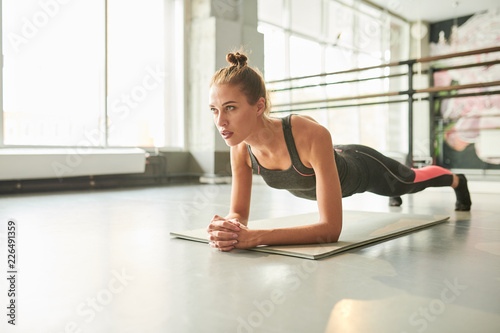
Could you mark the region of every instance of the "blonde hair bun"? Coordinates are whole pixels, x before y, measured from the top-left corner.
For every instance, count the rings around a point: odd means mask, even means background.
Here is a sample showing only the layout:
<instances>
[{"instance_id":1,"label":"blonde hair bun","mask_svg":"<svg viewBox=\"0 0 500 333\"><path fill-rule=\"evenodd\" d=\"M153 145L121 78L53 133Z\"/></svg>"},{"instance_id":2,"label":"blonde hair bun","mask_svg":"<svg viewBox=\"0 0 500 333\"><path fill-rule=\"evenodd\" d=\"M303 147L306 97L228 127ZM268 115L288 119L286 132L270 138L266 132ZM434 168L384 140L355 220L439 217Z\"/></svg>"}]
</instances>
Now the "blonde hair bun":
<instances>
[{"instance_id":1,"label":"blonde hair bun","mask_svg":"<svg viewBox=\"0 0 500 333\"><path fill-rule=\"evenodd\" d=\"M246 97L249 104L254 105L258 102L260 98L265 98L265 110L263 114L263 119L269 120L270 106L270 102L262 74L256 69L252 68L247 65L248 58L245 54L238 52L231 52L226 55L226 59L229 64L227 67L221 68L215 73L210 82L210 87L222 85L227 85L238 86L240 90Z\"/></svg>"},{"instance_id":2,"label":"blonde hair bun","mask_svg":"<svg viewBox=\"0 0 500 333\"><path fill-rule=\"evenodd\" d=\"M238 52L234 53L229 53L226 55L226 59L232 66L243 67L247 65L247 60L248 60L247 56Z\"/></svg>"}]
</instances>

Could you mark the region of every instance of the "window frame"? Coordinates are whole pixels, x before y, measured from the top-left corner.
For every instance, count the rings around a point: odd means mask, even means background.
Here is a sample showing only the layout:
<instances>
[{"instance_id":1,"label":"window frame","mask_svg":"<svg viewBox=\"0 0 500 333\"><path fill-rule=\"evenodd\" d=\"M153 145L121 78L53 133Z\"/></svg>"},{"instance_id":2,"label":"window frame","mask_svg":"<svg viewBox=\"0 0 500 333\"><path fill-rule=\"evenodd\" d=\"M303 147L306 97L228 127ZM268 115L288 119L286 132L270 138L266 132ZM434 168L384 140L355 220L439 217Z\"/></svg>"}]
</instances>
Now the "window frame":
<instances>
[{"instance_id":1,"label":"window frame","mask_svg":"<svg viewBox=\"0 0 500 333\"><path fill-rule=\"evenodd\" d=\"M104 149L108 148L112 149L123 148L140 148L148 152L171 151L186 151L187 147L187 131L185 119L186 115L186 108L185 83L184 76L186 69L184 61L185 47L185 33L184 24L173 25L180 22L172 19L173 18L179 19L183 23L185 19L185 5L183 0L164 0L164 14L165 44L172 42L183 47L176 47L174 52L165 52L164 60L165 72L169 72L168 78L163 93L164 98L168 98L163 110L166 115L173 110L178 110L175 116L177 121L174 123L182 126L175 126L179 131L179 137L177 140L181 144L174 146L159 146L155 147L137 146L114 146L108 145L109 126L104 126L104 145L89 147L93 149ZM4 103L3 85L4 81L3 65L4 61L3 50L3 30L0 34L0 103L2 107L0 117L0 149L4 148L13 149L53 149L82 148L82 146L76 145L21 145L5 144L4 115L3 107ZM107 50L108 30L108 0L102 0L104 8L104 38L105 44L103 57L104 67L104 85L103 90L104 98L103 102L104 106L103 115L104 119L108 120L108 93L107 89L108 81L108 54ZM3 29L3 0L0 0L0 29ZM171 92L170 86L176 86L175 94ZM168 134L169 128L166 128L165 137L166 140ZM173 81L177 84L168 84Z\"/></svg>"}]
</instances>

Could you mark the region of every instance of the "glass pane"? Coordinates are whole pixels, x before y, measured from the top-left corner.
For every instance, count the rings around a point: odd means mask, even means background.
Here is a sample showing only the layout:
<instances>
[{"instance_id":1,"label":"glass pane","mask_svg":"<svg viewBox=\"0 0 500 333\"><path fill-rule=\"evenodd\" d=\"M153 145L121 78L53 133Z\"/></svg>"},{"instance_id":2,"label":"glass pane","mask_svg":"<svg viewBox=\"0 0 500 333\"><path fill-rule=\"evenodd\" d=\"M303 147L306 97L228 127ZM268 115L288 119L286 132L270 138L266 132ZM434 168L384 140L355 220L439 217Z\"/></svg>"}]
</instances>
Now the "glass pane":
<instances>
[{"instance_id":1,"label":"glass pane","mask_svg":"<svg viewBox=\"0 0 500 333\"><path fill-rule=\"evenodd\" d=\"M319 44L315 42L294 36L290 36L290 75L293 77L309 75L320 74L321 72L321 48Z\"/></svg>"},{"instance_id":2,"label":"glass pane","mask_svg":"<svg viewBox=\"0 0 500 333\"><path fill-rule=\"evenodd\" d=\"M360 143L382 151L387 151L387 146L386 142L388 117L387 110L387 105L381 104L382 105L365 106L360 109Z\"/></svg>"},{"instance_id":3,"label":"glass pane","mask_svg":"<svg viewBox=\"0 0 500 333\"><path fill-rule=\"evenodd\" d=\"M357 59L358 66L359 68L366 67L377 66L382 64L382 62L380 58L375 57L363 53L359 53ZM371 75L366 75L364 74L368 72L364 72L360 74L360 77L366 77ZM381 72L380 75L382 74Z\"/></svg>"},{"instance_id":4,"label":"glass pane","mask_svg":"<svg viewBox=\"0 0 500 333\"><path fill-rule=\"evenodd\" d=\"M379 10L381 9L378 9L362 2L360 1L358 4L358 10L369 15L375 18L380 18L382 15L382 11Z\"/></svg>"},{"instance_id":5,"label":"glass pane","mask_svg":"<svg viewBox=\"0 0 500 333\"><path fill-rule=\"evenodd\" d=\"M292 31L303 33L316 38L320 36L321 32L322 15L321 0L295 0L291 2L291 27Z\"/></svg>"},{"instance_id":6,"label":"glass pane","mask_svg":"<svg viewBox=\"0 0 500 333\"><path fill-rule=\"evenodd\" d=\"M329 11L329 20L327 21L328 27L328 40L330 43L337 44L338 43L345 46L353 46L353 13L352 9L334 2L330 1L328 9Z\"/></svg>"},{"instance_id":7,"label":"glass pane","mask_svg":"<svg viewBox=\"0 0 500 333\"><path fill-rule=\"evenodd\" d=\"M322 54L321 47L318 43L293 36L290 39L290 72L292 77L296 77L320 74L321 70ZM292 82L296 86L314 86L306 89L300 89L294 90L291 94L291 98L293 102L296 102L308 100L317 100L325 98L324 89L318 86L316 86L324 81L322 77L313 77Z\"/></svg>"},{"instance_id":8,"label":"glass pane","mask_svg":"<svg viewBox=\"0 0 500 333\"><path fill-rule=\"evenodd\" d=\"M326 50L326 71L327 73L331 72L335 72L354 68L355 64L354 54L352 50L339 47L328 47Z\"/></svg>"},{"instance_id":9,"label":"glass pane","mask_svg":"<svg viewBox=\"0 0 500 333\"><path fill-rule=\"evenodd\" d=\"M264 72L265 80L269 81L281 79L285 77L285 35L283 31L268 25L260 24L259 27L259 32L264 33L264 41L265 55L264 59L265 63Z\"/></svg>"},{"instance_id":10,"label":"glass pane","mask_svg":"<svg viewBox=\"0 0 500 333\"><path fill-rule=\"evenodd\" d=\"M329 129L332 134L332 137L334 144L356 144L360 143L359 132L359 115L357 107L345 107L347 108L330 109L328 114L329 118Z\"/></svg>"},{"instance_id":11,"label":"glass pane","mask_svg":"<svg viewBox=\"0 0 500 333\"><path fill-rule=\"evenodd\" d=\"M274 24L280 26L282 25L283 0L258 0L258 17L259 21L262 21Z\"/></svg>"},{"instance_id":12,"label":"glass pane","mask_svg":"<svg viewBox=\"0 0 500 333\"><path fill-rule=\"evenodd\" d=\"M167 92L165 98L165 116L166 120L165 127L165 139L164 146L184 148L185 144L184 92L184 29L184 0L174 0L164 3L167 7L165 11L169 14L164 17L166 29L170 32L164 42L165 45L171 45L166 50L165 62L167 65L166 72L171 73L166 76L166 86L165 88Z\"/></svg>"},{"instance_id":13,"label":"glass pane","mask_svg":"<svg viewBox=\"0 0 500 333\"><path fill-rule=\"evenodd\" d=\"M164 96L166 75L164 65L164 16L163 0L147 0L143 1L129 0L108 0L108 123L109 129L108 142L109 146L165 146L165 103Z\"/></svg>"},{"instance_id":14,"label":"glass pane","mask_svg":"<svg viewBox=\"0 0 500 333\"><path fill-rule=\"evenodd\" d=\"M4 59L3 82L4 138L5 145L89 146L104 145L103 117L104 111L104 6L103 0L72 1L62 4L58 2L41 2L37 0L4 0L2 4L2 30Z\"/></svg>"},{"instance_id":15,"label":"glass pane","mask_svg":"<svg viewBox=\"0 0 500 333\"><path fill-rule=\"evenodd\" d=\"M358 33L358 39L356 45L357 49L361 50L363 52L368 53L372 56L378 58L382 60L383 54L381 47L382 39L382 22L362 14L358 14L358 27L357 25Z\"/></svg>"},{"instance_id":16,"label":"glass pane","mask_svg":"<svg viewBox=\"0 0 500 333\"><path fill-rule=\"evenodd\" d=\"M406 59L408 59L407 55L409 54L408 50L404 50L405 44L405 39L403 35L403 27L390 21L390 49L388 50L390 53L390 58L385 61L390 62L400 61Z\"/></svg>"}]
</instances>

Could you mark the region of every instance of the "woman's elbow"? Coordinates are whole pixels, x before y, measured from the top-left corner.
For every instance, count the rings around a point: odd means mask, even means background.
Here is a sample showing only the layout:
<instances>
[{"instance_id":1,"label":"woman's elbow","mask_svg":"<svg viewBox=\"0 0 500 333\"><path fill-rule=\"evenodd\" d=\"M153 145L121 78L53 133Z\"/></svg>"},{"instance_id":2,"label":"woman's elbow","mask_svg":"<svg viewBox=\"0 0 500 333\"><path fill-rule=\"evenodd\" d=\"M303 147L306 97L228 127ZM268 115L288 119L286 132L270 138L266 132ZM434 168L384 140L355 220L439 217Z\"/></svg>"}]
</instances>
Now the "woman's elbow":
<instances>
[{"instance_id":1,"label":"woman's elbow","mask_svg":"<svg viewBox=\"0 0 500 333\"><path fill-rule=\"evenodd\" d=\"M342 225L332 225L328 223L325 223L322 231L322 235L323 236L318 239L318 243L333 243L338 241L341 233Z\"/></svg>"},{"instance_id":2,"label":"woman's elbow","mask_svg":"<svg viewBox=\"0 0 500 333\"><path fill-rule=\"evenodd\" d=\"M340 235L340 231L331 231L327 236L327 242L330 243L338 242Z\"/></svg>"}]
</instances>

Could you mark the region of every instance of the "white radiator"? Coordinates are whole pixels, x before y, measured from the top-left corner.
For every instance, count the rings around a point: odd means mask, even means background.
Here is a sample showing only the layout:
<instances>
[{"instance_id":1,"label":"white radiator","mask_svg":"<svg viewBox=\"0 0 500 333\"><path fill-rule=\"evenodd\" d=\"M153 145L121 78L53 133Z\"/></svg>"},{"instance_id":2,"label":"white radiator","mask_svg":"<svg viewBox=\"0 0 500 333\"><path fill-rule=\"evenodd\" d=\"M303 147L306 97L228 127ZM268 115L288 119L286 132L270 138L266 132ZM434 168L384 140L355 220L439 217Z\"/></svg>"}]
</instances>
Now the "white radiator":
<instances>
[{"instance_id":1,"label":"white radiator","mask_svg":"<svg viewBox=\"0 0 500 333\"><path fill-rule=\"evenodd\" d=\"M115 174L143 173L145 170L146 156L146 152L138 148L59 148L35 149L13 148L0 149L0 180L42 179L45 178L59 178L96 175Z\"/></svg>"}]
</instances>

